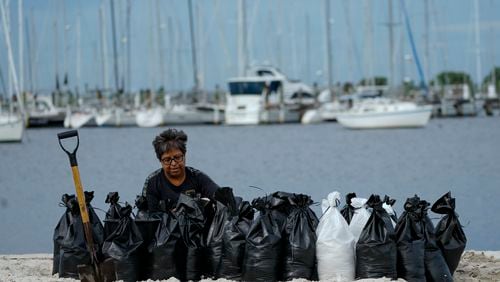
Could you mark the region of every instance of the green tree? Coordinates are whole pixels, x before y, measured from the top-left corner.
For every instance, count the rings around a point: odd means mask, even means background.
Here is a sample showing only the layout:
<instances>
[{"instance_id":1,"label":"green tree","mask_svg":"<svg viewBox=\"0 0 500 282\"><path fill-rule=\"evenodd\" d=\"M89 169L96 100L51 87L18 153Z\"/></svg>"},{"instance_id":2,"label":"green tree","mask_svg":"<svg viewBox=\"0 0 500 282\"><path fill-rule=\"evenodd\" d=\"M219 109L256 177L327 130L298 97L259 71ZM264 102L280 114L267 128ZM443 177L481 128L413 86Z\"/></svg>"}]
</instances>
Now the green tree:
<instances>
[{"instance_id":1,"label":"green tree","mask_svg":"<svg viewBox=\"0 0 500 282\"><path fill-rule=\"evenodd\" d=\"M464 72L445 71L438 74L435 79L436 80L438 85L459 84L463 84L465 83L470 85L468 86L472 86L472 81L470 75Z\"/></svg>"},{"instance_id":2,"label":"green tree","mask_svg":"<svg viewBox=\"0 0 500 282\"><path fill-rule=\"evenodd\" d=\"M363 78L359 83L360 85L365 86L369 84L369 83L373 81L375 86L380 86L387 85L387 79L386 77L376 76L373 78Z\"/></svg>"}]
</instances>

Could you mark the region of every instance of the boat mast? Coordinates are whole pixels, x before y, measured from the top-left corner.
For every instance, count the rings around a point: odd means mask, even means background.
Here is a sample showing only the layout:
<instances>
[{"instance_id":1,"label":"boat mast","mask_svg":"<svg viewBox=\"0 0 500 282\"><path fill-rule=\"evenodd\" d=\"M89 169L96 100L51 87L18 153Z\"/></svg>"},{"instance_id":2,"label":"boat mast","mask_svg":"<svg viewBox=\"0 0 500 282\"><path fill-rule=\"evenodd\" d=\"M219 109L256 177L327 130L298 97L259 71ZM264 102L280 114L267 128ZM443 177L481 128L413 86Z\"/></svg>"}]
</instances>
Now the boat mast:
<instances>
[{"instance_id":1,"label":"boat mast","mask_svg":"<svg viewBox=\"0 0 500 282\"><path fill-rule=\"evenodd\" d=\"M482 75L481 70L482 72L481 58L480 33L479 20L480 22L479 0L474 0L475 22L475 35L476 67L476 76L477 90L476 94L481 92L481 83Z\"/></svg>"},{"instance_id":2,"label":"boat mast","mask_svg":"<svg viewBox=\"0 0 500 282\"><path fill-rule=\"evenodd\" d=\"M365 0L364 4L365 22L365 31L366 37L365 50L365 54L364 58L367 65L366 68L368 71L367 77L365 77L367 85L371 86L375 86L375 79L373 71L373 52L374 48L373 35L373 24L372 13L371 0Z\"/></svg>"},{"instance_id":3,"label":"boat mast","mask_svg":"<svg viewBox=\"0 0 500 282\"><path fill-rule=\"evenodd\" d=\"M35 18L33 14L33 8L31 8L30 11L30 19L29 23L30 35L28 38L30 38L31 43L30 44L32 52L29 52L33 54L32 55L31 68L31 75L32 91L36 91L34 90L38 88L37 81L37 77L38 78L36 70L38 65L38 50L36 47L37 40L37 36L35 26Z\"/></svg>"},{"instance_id":4,"label":"boat mast","mask_svg":"<svg viewBox=\"0 0 500 282\"><path fill-rule=\"evenodd\" d=\"M5 43L7 48L8 62L13 82L14 90L16 94L17 92L18 98L17 100L19 105L21 114L24 116L24 108L23 99L19 95L20 91L17 77L16 70L14 63L14 59L12 49L11 40L9 32L8 23L7 25L5 6L3 1L0 1L0 10L2 17L2 24L5 37Z\"/></svg>"},{"instance_id":5,"label":"boat mast","mask_svg":"<svg viewBox=\"0 0 500 282\"><path fill-rule=\"evenodd\" d=\"M394 86L394 33L393 26L394 28L393 17L393 11L392 0L388 0L388 6L389 22L388 21L389 38L389 84L391 87Z\"/></svg>"},{"instance_id":6,"label":"boat mast","mask_svg":"<svg viewBox=\"0 0 500 282\"><path fill-rule=\"evenodd\" d=\"M127 37L127 76L126 91L127 93L131 93L131 43L131 0L127 0L127 17L126 21Z\"/></svg>"},{"instance_id":7,"label":"boat mast","mask_svg":"<svg viewBox=\"0 0 500 282\"><path fill-rule=\"evenodd\" d=\"M245 76L248 64L247 59L247 55L248 51L247 46L247 36L246 13L246 0L238 0L238 76Z\"/></svg>"},{"instance_id":8,"label":"boat mast","mask_svg":"<svg viewBox=\"0 0 500 282\"><path fill-rule=\"evenodd\" d=\"M76 34L77 38L76 43L76 85L75 89L77 101L77 104L79 104L79 88L81 81L81 56L80 35L80 15L79 13L77 17L76 28Z\"/></svg>"},{"instance_id":9,"label":"boat mast","mask_svg":"<svg viewBox=\"0 0 500 282\"><path fill-rule=\"evenodd\" d=\"M429 26L429 13L430 15L429 6L429 2L428 0L424 0L425 10L424 15L425 13L425 20L424 18L425 26L425 56L424 54L425 61L425 65L426 69L425 76L428 80L430 77L430 67L429 44L430 44L429 39L430 35Z\"/></svg>"},{"instance_id":10,"label":"boat mast","mask_svg":"<svg viewBox=\"0 0 500 282\"><path fill-rule=\"evenodd\" d=\"M63 55L63 66L64 76L63 85L66 87L68 83L68 75L67 62L67 58L69 47L67 40L70 27L70 26L71 25L67 24L66 11L66 7L65 2L64 0L62 1L63 15L63 26L64 30L63 31L63 46L64 50ZM68 98L67 103L69 103L69 97L66 98ZM64 88L65 92L66 91L68 89Z\"/></svg>"},{"instance_id":11,"label":"boat mast","mask_svg":"<svg viewBox=\"0 0 500 282\"><path fill-rule=\"evenodd\" d=\"M31 38L32 34L30 32L30 25L28 19L25 19L25 26L24 24L25 29L26 39L26 43L28 58L28 69L29 89L32 94L34 92L33 79L34 75L33 74L33 63L34 57L31 45ZM30 10L30 15L32 18L32 10Z\"/></svg>"},{"instance_id":12,"label":"boat mast","mask_svg":"<svg viewBox=\"0 0 500 282\"><path fill-rule=\"evenodd\" d=\"M58 72L59 70L58 66L59 60L58 61L59 56L58 49L58 22L57 15L54 21L53 27L54 29L54 60L55 60L54 64L55 80L55 90L53 98L53 102L56 106L60 106L61 104L59 76Z\"/></svg>"},{"instance_id":13,"label":"boat mast","mask_svg":"<svg viewBox=\"0 0 500 282\"><path fill-rule=\"evenodd\" d=\"M308 83L311 83L312 80L311 75L311 67L310 46L310 18L309 13L305 12L305 29L306 35L305 33L306 38L305 43L305 57L306 75Z\"/></svg>"},{"instance_id":14,"label":"boat mast","mask_svg":"<svg viewBox=\"0 0 500 282\"><path fill-rule=\"evenodd\" d=\"M113 52L114 75L115 85L115 91L119 91L119 77L118 60L117 47L116 36L115 15L114 4L114 0L110 0L111 17L112 31Z\"/></svg>"},{"instance_id":15,"label":"boat mast","mask_svg":"<svg viewBox=\"0 0 500 282\"><path fill-rule=\"evenodd\" d=\"M9 98L10 97L11 98L14 93L13 86L12 74L10 66L8 64L7 71L7 80L8 86L7 84ZM5 15L6 27L9 36L11 35L10 20L10 12ZM0 0L1 1L5 1L5 9L6 11L10 11L10 1L4 0ZM10 105L11 111L13 108L13 106L11 102ZM8 60L8 55L7 58Z\"/></svg>"},{"instance_id":16,"label":"boat mast","mask_svg":"<svg viewBox=\"0 0 500 282\"><path fill-rule=\"evenodd\" d=\"M420 86L422 90L423 88L424 94L424 96L427 96L428 89L426 83L425 77L422 68L418 54L415 44L409 20L409 17L406 8L404 4L404 0L400 0L401 8L404 17L406 29L408 34L408 36L410 43L413 56L414 57L418 72L420 79Z\"/></svg>"},{"instance_id":17,"label":"boat mast","mask_svg":"<svg viewBox=\"0 0 500 282\"><path fill-rule=\"evenodd\" d=\"M164 27L164 23L162 23L160 15L160 5L159 0L157 0L156 3L156 12L157 28L157 32L158 40L157 38L158 48L159 61L160 73L160 80L159 78L160 87L163 87L164 91L167 84L165 80L166 80L164 63L162 34Z\"/></svg>"},{"instance_id":18,"label":"boat mast","mask_svg":"<svg viewBox=\"0 0 500 282\"><path fill-rule=\"evenodd\" d=\"M194 32L193 14L192 7L192 0L188 0L189 18L190 36L191 40L192 62L193 67L194 89L195 95L198 95L199 89L199 81L198 70L196 54L196 44Z\"/></svg>"},{"instance_id":19,"label":"boat mast","mask_svg":"<svg viewBox=\"0 0 500 282\"><path fill-rule=\"evenodd\" d=\"M331 31L330 10L330 0L326 0L324 1L325 9L325 14L326 34L326 38L327 72L328 90L329 92L330 100L333 100L333 94L332 89L333 85L332 78L332 60L331 39Z\"/></svg>"},{"instance_id":20,"label":"boat mast","mask_svg":"<svg viewBox=\"0 0 500 282\"><path fill-rule=\"evenodd\" d=\"M22 99L22 97L24 90L24 75L23 48L23 33L24 35L23 26L23 0L18 0L18 45L19 51L18 55L19 59L19 98Z\"/></svg>"},{"instance_id":21,"label":"boat mast","mask_svg":"<svg viewBox=\"0 0 500 282\"><path fill-rule=\"evenodd\" d=\"M107 44L106 29L105 10L104 12L105 7L104 3L101 3L99 10L100 30L100 43L102 67L102 76L103 82L102 80L102 85L105 91L109 89L108 78L108 69L107 60L108 62L107 53Z\"/></svg>"}]
</instances>

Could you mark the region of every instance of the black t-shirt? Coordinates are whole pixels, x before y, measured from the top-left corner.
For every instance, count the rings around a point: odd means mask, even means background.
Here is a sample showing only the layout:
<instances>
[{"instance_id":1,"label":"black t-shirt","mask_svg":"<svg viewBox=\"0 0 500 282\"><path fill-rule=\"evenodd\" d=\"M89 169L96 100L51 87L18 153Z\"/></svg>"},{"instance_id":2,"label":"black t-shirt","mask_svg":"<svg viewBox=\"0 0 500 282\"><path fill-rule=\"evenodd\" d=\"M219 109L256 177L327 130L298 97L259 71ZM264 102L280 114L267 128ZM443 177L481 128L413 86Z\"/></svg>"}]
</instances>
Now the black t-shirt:
<instances>
[{"instance_id":1,"label":"black t-shirt","mask_svg":"<svg viewBox=\"0 0 500 282\"><path fill-rule=\"evenodd\" d=\"M212 199L215 192L219 187L212 179L202 172L194 168L186 166L185 170L186 174L186 177L182 185L176 186L169 182L164 173L162 168L159 169L150 174L146 179L142 193L147 199L149 211L159 211L159 201L163 200L168 204L172 204L177 202L180 193L192 196L199 194L203 197L206 197Z\"/></svg>"}]
</instances>

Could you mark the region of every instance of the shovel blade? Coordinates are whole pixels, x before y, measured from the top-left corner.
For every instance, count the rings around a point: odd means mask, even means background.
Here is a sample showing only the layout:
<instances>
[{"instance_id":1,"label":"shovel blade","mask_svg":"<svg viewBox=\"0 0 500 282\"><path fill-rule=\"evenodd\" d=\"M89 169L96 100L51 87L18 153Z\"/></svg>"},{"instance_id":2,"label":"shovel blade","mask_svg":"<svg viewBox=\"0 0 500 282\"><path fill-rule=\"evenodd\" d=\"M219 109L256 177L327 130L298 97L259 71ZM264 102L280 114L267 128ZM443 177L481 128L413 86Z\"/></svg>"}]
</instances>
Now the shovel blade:
<instances>
[{"instance_id":1,"label":"shovel blade","mask_svg":"<svg viewBox=\"0 0 500 282\"><path fill-rule=\"evenodd\" d=\"M114 261L112 258L109 258L105 260L100 264L100 269L102 280L103 282L107 282L116 281L116 277Z\"/></svg>"},{"instance_id":2,"label":"shovel blade","mask_svg":"<svg viewBox=\"0 0 500 282\"><path fill-rule=\"evenodd\" d=\"M77 266L78 270L79 279L83 282L102 282L99 275L93 265L79 265Z\"/></svg>"}]
</instances>

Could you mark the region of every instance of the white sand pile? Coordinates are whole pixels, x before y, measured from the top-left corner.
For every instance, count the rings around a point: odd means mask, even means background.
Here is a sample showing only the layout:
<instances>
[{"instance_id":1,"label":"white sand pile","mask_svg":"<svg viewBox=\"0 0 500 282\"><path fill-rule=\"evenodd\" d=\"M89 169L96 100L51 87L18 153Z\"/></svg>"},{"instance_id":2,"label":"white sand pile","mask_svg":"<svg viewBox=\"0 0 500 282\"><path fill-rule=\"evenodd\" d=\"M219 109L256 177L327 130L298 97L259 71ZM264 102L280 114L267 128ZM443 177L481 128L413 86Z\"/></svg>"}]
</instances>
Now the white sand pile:
<instances>
[{"instance_id":1,"label":"white sand pile","mask_svg":"<svg viewBox=\"0 0 500 282\"><path fill-rule=\"evenodd\" d=\"M19 281L76 281L78 280L58 278L57 274L52 276L52 254L30 254L28 255L0 255L0 281L10 282ZM500 281L500 251L466 251L463 255L458 268L455 273L454 278L455 281ZM367 282L370 281L391 281L388 279L364 279L359 281ZM301 279L296 279L295 282L306 281ZM175 279L170 279L164 281L178 281ZM224 279L220 279L216 281L229 281ZM206 281L213 281L211 280L203 280Z\"/></svg>"}]
</instances>

